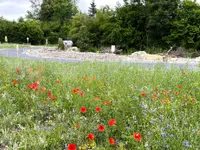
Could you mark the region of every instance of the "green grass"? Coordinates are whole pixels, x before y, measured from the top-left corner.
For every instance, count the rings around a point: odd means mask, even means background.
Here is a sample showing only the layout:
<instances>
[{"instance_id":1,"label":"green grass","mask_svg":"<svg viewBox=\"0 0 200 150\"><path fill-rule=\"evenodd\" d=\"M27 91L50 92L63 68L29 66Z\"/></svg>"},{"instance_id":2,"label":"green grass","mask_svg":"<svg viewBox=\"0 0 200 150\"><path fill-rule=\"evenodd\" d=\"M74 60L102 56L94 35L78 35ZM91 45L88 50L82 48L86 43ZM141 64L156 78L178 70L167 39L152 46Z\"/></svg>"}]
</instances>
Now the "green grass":
<instances>
[{"instance_id":1,"label":"green grass","mask_svg":"<svg viewBox=\"0 0 200 150\"><path fill-rule=\"evenodd\" d=\"M16 44L12 43L2 43L4 44L0 44L0 50L3 49L12 48L16 48ZM19 44L19 48L26 47L27 47L27 45L21 44Z\"/></svg>"},{"instance_id":2,"label":"green grass","mask_svg":"<svg viewBox=\"0 0 200 150\"><path fill-rule=\"evenodd\" d=\"M110 150L115 149L138 150L136 149L146 150L150 149L157 150L172 149L170 150L200 149L200 123L199 102L200 94L199 90L200 84L200 72L186 69L181 69L173 68L169 70L164 69L162 64L150 69L132 64L90 62L82 63L60 63L31 61L7 58L0 57L0 116L0 146L11 149L30 150L63 150L68 144L73 143L80 149L84 147L90 147L96 150ZM137 132L140 133L142 137L140 141L135 140L132 135ZM99 124L103 124L105 128L104 132L99 132L97 128ZM115 126L110 127L108 122L111 118L116 120ZM90 141L87 137L90 132L94 134L94 141ZM115 145L109 145L109 138L115 138ZM84 105L87 109L87 113L81 113L80 109ZM100 113L95 111L95 107L101 107ZM81 91L75 93L72 91L77 88ZM108 106L104 103L109 101ZM77 123L81 127L76 127Z\"/></svg>"}]
</instances>

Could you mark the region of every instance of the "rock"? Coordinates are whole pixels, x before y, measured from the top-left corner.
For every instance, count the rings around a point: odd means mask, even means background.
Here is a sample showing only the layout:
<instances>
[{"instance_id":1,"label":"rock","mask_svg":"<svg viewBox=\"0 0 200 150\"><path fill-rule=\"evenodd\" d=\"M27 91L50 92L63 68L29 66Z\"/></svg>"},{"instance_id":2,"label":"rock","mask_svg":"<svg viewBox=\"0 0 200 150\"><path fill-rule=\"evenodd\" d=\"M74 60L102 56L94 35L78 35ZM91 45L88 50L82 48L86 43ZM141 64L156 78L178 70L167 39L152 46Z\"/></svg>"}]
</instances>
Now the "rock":
<instances>
[{"instance_id":1,"label":"rock","mask_svg":"<svg viewBox=\"0 0 200 150\"><path fill-rule=\"evenodd\" d=\"M137 56L141 57L145 56L147 53L144 51L139 51L132 53L131 56L136 56L139 57Z\"/></svg>"},{"instance_id":2,"label":"rock","mask_svg":"<svg viewBox=\"0 0 200 150\"><path fill-rule=\"evenodd\" d=\"M177 57L184 57L186 55L185 52L186 51L185 48L181 47L176 48L178 49L171 49L168 53L169 56L174 57L174 56Z\"/></svg>"},{"instance_id":3,"label":"rock","mask_svg":"<svg viewBox=\"0 0 200 150\"><path fill-rule=\"evenodd\" d=\"M105 47L100 49L102 50L99 52L104 53L111 53L111 51L110 47Z\"/></svg>"},{"instance_id":4,"label":"rock","mask_svg":"<svg viewBox=\"0 0 200 150\"><path fill-rule=\"evenodd\" d=\"M40 53L39 50L31 49L33 50L27 50L24 52L22 52L28 55L39 57L40 57Z\"/></svg>"},{"instance_id":5,"label":"rock","mask_svg":"<svg viewBox=\"0 0 200 150\"><path fill-rule=\"evenodd\" d=\"M68 51L80 52L80 49L76 47L69 47L65 50Z\"/></svg>"}]
</instances>

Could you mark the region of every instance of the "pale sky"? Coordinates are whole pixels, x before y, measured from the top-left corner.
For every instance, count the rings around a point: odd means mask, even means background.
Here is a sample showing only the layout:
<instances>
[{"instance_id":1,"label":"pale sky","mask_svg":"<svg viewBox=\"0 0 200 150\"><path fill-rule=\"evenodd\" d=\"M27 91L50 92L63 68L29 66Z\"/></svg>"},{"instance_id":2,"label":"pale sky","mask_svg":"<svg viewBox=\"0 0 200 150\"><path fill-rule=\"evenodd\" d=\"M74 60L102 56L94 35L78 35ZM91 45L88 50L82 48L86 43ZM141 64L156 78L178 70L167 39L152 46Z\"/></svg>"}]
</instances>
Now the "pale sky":
<instances>
[{"instance_id":1,"label":"pale sky","mask_svg":"<svg viewBox=\"0 0 200 150\"><path fill-rule=\"evenodd\" d=\"M30 4L29 0L0 0L0 17L2 16L7 19L10 20L17 20L20 16L24 17L26 14L27 10L30 10ZM112 7L113 9L116 6L117 2L123 4L123 0L95 0L95 2L97 6L97 8L100 8L102 6L108 5ZM78 6L81 11L84 12L88 13L88 7L89 7L92 0L78 0Z\"/></svg>"},{"instance_id":2,"label":"pale sky","mask_svg":"<svg viewBox=\"0 0 200 150\"><path fill-rule=\"evenodd\" d=\"M30 9L30 4L29 0L0 0L0 17L2 16L7 19L10 20L17 20L20 16L24 17L28 9L29 11ZM97 6L97 8L101 8L99 7L107 5L111 6L111 8L113 8L115 7L117 3L123 4L123 0L95 0L95 2ZM92 0L78 0L78 6L81 11L84 12L88 13L88 7L89 7ZM200 0L197 0L198 3L200 3Z\"/></svg>"}]
</instances>

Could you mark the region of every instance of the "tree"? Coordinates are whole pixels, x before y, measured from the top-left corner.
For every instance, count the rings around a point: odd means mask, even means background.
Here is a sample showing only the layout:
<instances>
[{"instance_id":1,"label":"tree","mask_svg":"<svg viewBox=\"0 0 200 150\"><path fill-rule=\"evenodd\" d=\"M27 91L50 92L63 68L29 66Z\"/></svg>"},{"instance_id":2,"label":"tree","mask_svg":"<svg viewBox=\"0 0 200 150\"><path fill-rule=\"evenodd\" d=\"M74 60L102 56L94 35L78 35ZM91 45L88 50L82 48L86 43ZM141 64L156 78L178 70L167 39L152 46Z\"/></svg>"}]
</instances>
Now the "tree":
<instances>
[{"instance_id":1,"label":"tree","mask_svg":"<svg viewBox=\"0 0 200 150\"><path fill-rule=\"evenodd\" d=\"M173 21L176 16L176 12L180 4L180 0L161 0L163 1L157 0L146 0L146 6L145 4L147 15L146 29L147 41L146 45L151 46L155 45L155 46L160 47L164 47L168 44L166 42L166 38L170 33L171 26L171 22Z\"/></svg>"},{"instance_id":2,"label":"tree","mask_svg":"<svg viewBox=\"0 0 200 150\"><path fill-rule=\"evenodd\" d=\"M28 10L27 13L26 18L29 19L37 19L35 20L39 19L39 15L41 6L42 0L30 0L31 4L31 6L32 10Z\"/></svg>"},{"instance_id":3,"label":"tree","mask_svg":"<svg viewBox=\"0 0 200 150\"><path fill-rule=\"evenodd\" d=\"M20 40L20 43L26 43L26 38L29 37L31 44L42 44L44 40L44 34L41 28L41 26L39 22L35 21L27 21L25 22L19 22L18 25L18 33L16 34L18 39Z\"/></svg>"},{"instance_id":4,"label":"tree","mask_svg":"<svg viewBox=\"0 0 200 150\"><path fill-rule=\"evenodd\" d=\"M53 21L59 22L60 24L64 24L64 22L69 20L72 19L73 15L77 13L78 11L76 5L76 0L43 0L41 3L41 0L30 0L32 4L32 11L28 11L28 13L27 18L32 19L39 19L40 21L44 21L48 22Z\"/></svg>"},{"instance_id":5,"label":"tree","mask_svg":"<svg viewBox=\"0 0 200 150\"><path fill-rule=\"evenodd\" d=\"M24 18L23 17L19 17L18 20L18 22L24 22Z\"/></svg>"},{"instance_id":6,"label":"tree","mask_svg":"<svg viewBox=\"0 0 200 150\"><path fill-rule=\"evenodd\" d=\"M91 6L89 8L89 15L90 17L94 17L97 11L95 1L93 0L91 4L90 3Z\"/></svg>"},{"instance_id":7,"label":"tree","mask_svg":"<svg viewBox=\"0 0 200 150\"><path fill-rule=\"evenodd\" d=\"M177 14L173 22L171 22L172 26L171 29L171 33L168 37L167 39L168 39L170 43L175 43L179 45L183 46L187 48L194 48L200 50L200 30L199 26L200 22L200 5L192 1L189 1L185 0L179 5L179 9L177 10Z\"/></svg>"},{"instance_id":8,"label":"tree","mask_svg":"<svg viewBox=\"0 0 200 150\"><path fill-rule=\"evenodd\" d=\"M73 12L73 2L72 4L71 0L44 0L42 4L41 5L41 9L39 14L39 18L41 21L45 21L47 22L52 21L56 21L61 23L62 24L66 21L72 18Z\"/></svg>"},{"instance_id":9,"label":"tree","mask_svg":"<svg viewBox=\"0 0 200 150\"><path fill-rule=\"evenodd\" d=\"M74 44L81 43L80 41L78 43L78 39L79 40L81 39L83 41L81 38L83 38L80 36L87 36L81 33L83 33L88 31L88 30L86 31L86 26L87 26L89 21L89 17L85 14L76 14L73 19L71 25L71 27L69 33L69 38L73 40Z\"/></svg>"}]
</instances>

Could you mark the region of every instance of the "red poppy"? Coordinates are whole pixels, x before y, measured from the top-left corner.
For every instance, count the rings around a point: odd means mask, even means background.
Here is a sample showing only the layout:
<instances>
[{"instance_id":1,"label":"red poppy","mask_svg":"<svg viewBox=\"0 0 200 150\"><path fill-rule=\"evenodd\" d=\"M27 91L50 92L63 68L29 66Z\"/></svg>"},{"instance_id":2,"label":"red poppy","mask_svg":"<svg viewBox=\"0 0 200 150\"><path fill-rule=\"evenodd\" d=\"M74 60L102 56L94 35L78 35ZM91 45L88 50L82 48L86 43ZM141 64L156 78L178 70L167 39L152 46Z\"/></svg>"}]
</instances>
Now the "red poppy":
<instances>
[{"instance_id":1,"label":"red poppy","mask_svg":"<svg viewBox=\"0 0 200 150\"><path fill-rule=\"evenodd\" d=\"M56 82L59 83L60 81L61 80L57 79Z\"/></svg>"},{"instance_id":2,"label":"red poppy","mask_svg":"<svg viewBox=\"0 0 200 150\"><path fill-rule=\"evenodd\" d=\"M110 103L107 99L104 103L105 105L109 105Z\"/></svg>"},{"instance_id":3,"label":"red poppy","mask_svg":"<svg viewBox=\"0 0 200 150\"><path fill-rule=\"evenodd\" d=\"M80 92L80 96L84 97L83 96L86 94L84 92Z\"/></svg>"},{"instance_id":4,"label":"red poppy","mask_svg":"<svg viewBox=\"0 0 200 150\"><path fill-rule=\"evenodd\" d=\"M51 98L53 102L56 98L56 96L52 95Z\"/></svg>"},{"instance_id":5,"label":"red poppy","mask_svg":"<svg viewBox=\"0 0 200 150\"><path fill-rule=\"evenodd\" d=\"M76 150L76 144L68 144L68 150Z\"/></svg>"},{"instance_id":6,"label":"red poppy","mask_svg":"<svg viewBox=\"0 0 200 150\"><path fill-rule=\"evenodd\" d=\"M98 124L98 129L101 133L102 132L106 129L105 128L104 126L100 124L99 126Z\"/></svg>"},{"instance_id":7,"label":"red poppy","mask_svg":"<svg viewBox=\"0 0 200 150\"><path fill-rule=\"evenodd\" d=\"M166 90L162 90L164 96L168 95L167 94L167 91Z\"/></svg>"},{"instance_id":8,"label":"red poppy","mask_svg":"<svg viewBox=\"0 0 200 150\"><path fill-rule=\"evenodd\" d=\"M96 112L100 112L101 110L101 108L100 107L96 107Z\"/></svg>"},{"instance_id":9,"label":"red poppy","mask_svg":"<svg viewBox=\"0 0 200 150\"><path fill-rule=\"evenodd\" d=\"M73 93L77 93L81 90L79 88L75 88L73 91Z\"/></svg>"},{"instance_id":10,"label":"red poppy","mask_svg":"<svg viewBox=\"0 0 200 150\"><path fill-rule=\"evenodd\" d=\"M18 69L17 68L15 72L17 73L20 73L20 70Z\"/></svg>"},{"instance_id":11,"label":"red poppy","mask_svg":"<svg viewBox=\"0 0 200 150\"><path fill-rule=\"evenodd\" d=\"M82 106L80 109L80 110L82 113L86 113L87 110L85 106Z\"/></svg>"},{"instance_id":12,"label":"red poppy","mask_svg":"<svg viewBox=\"0 0 200 150\"><path fill-rule=\"evenodd\" d=\"M178 84L178 88L181 88L183 86L179 85Z\"/></svg>"},{"instance_id":13,"label":"red poppy","mask_svg":"<svg viewBox=\"0 0 200 150\"><path fill-rule=\"evenodd\" d=\"M77 128L81 127L80 126L80 124L76 123L75 126Z\"/></svg>"},{"instance_id":14,"label":"red poppy","mask_svg":"<svg viewBox=\"0 0 200 150\"><path fill-rule=\"evenodd\" d=\"M37 72L39 69L39 67L36 67Z\"/></svg>"},{"instance_id":15,"label":"red poppy","mask_svg":"<svg viewBox=\"0 0 200 150\"><path fill-rule=\"evenodd\" d=\"M101 99L97 97L93 99L95 100L93 101L99 101Z\"/></svg>"},{"instance_id":16,"label":"red poppy","mask_svg":"<svg viewBox=\"0 0 200 150\"><path fill-rule=\"evenodd\" d=\"M40 85L36 82L32 84L32 89L38 90L36 89L38 89L38 85Z\"/></svg>"},{"instance_id":17,"label":"red poppy","mask_svg":"<svg viewBox=\"0 0 200 150\"><path fill-rule=\"evenodd\" d=\"M110 138L109 141L109 142L112 146L113 144L114 146L115 140L114 138Z\"/></svg>"},{"instance_id":18,"label":"red poppy","mask_svg":"<svg viewBox=\"0 0 200 150\"><path fill-rule=\"evenodd\" d=\"M194 103L195 99L195 98L191 98L191 99Z\"/></svg>"},{"instance_id":19,"label":"red poppy","mask_svg":"<svg viewBox=\"0 0 200 150\"><path fill-rule=\"evenodd\" d=\"M162 102L164 105L167 101L166 100L162 100Z\"/></svg>"},{"instance_id":20,"label":"red poppy","mask_svg":"<svg viewBox=\"0 0 200 150\"><path fill-rule=\"evenodd\" d=\"M136 132L136 134L135 132L133 136L136 141L140 141L142 137L140 133Z\"/></svg>"},{"instance_id":21,"label":"red poppy","mask_svg":"<svg viewBox=\"0 0 200 150\"><path fill-rule=\"evenodd\" d=\"M47 92L48 96L51 96L52 93L49 91Z\"/></svg>"},{"instance_id":22,"label":"red poppy","mask_svg":"<svg viewBox=\"0 0 200 150\"><path fill-rule=\"evenodd\" d=\"M157 93L159 89L157 87L156 89Z\"/></svg>"},{"instance_id":23,"label":"red poppy","mask_svg":"<svg viewBox=\"0 0 200 150\"><path fill-rule=\"evenodd\" d=\"M157 94L153 94L152 96L152 100L153 99L157 98Z\"/></svg>"},{"instance_id":24,"label":"red poppy","mask_svg":"<svg viewBox=\"0 0 200 150\"><path fill-rule=\"evenodd\" d=\"M110 126L114 126L114 125L116 122L116 120L114 119L110 119L108 122L108 123Z\"/></svg>"},{"instance_id":25,"label":"red poppy","mask_svg":"<svg viewBox=\"0 0 200 150\"><path fill-rule=\"evenodd\" d=\"M44 87L43 87L41 88L41 92L43 92L47 89Z\"/></svg>"},{"instance_id":26,"label":"red poppy","mask_svg":"<svg viewBox=\"0 0 200 150\"><path fill-rule=\"evenodd\" d=\"M176 95L180 94L178 93L180 92L175 92Z\"/></svg>"},{"instance_id":27,"label":"red poppy","mask_svg":"<svg viewBox=\"0 0 200 150\"><path fill-rule=\"evenodd\" d=\"M30 89L32 88L32 85L30 84L26 87Z\"/></svg>"},{"instance_id":28,"label":"red poppy","mask_svg":"<svg viewBox=\"0 0 200 150\"><path fill-rule=\"evenodd\" d=\"M94 141L94 134L90 133L88 135L88 139L92 141L93 139Z\"/></svg>"},{"instance_id":29,"label":"red poppy","mask_svg":"<svg viewBox=\"0 0 200 150\"><path fill-rule=\"evenodd\" d=\"M16 85L18 82L18 80L15 80L11 83L14 85Z\"/></svg>"},{"instance_id":30,"label":"red poppy","mask_svg":"<svg viewBox=\"0 0 200 150\"><path fill-rule=\"evenodd\" d=\"M146 93L142 92L141 96L142 94L142 97L144 97L146 96Z\"/></svg>"},{"instance_id":31,"label":"red poppy","mask_svg":"<svg viewBox=\"0 0 200 150\"><path fill-rule=\"evenodd\" d=\"M85 81L87 81L89 79L85 77L85 78L82 79Z\"/></svg>"}]
</instances>

